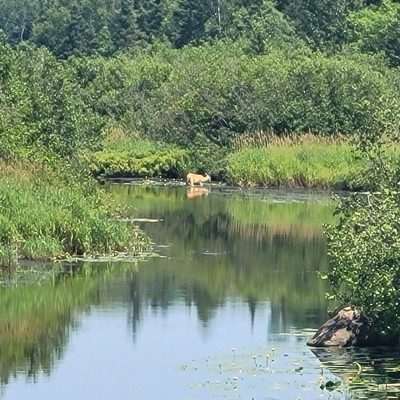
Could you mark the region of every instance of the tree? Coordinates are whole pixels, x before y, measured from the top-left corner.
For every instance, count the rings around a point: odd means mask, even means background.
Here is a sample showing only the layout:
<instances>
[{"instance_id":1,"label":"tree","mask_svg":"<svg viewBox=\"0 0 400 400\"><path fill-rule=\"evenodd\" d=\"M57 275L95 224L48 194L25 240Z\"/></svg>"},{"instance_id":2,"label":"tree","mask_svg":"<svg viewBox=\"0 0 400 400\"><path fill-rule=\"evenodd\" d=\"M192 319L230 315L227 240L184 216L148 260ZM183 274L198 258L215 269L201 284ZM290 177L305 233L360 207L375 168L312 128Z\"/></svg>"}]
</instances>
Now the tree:
<instances>
[{"instance_id":1,"label":"tree","mask_svg":"<svg viewBox=\"0 0 400 400\"><path fill-rule=\"evenodd\" d=\"M120 0L119 3L114 10L111 20L110 28L114 49L114 51L125 49L135 48L140 45L143 38L143 32L139 31L138 18L138 14L134 0Z\"/></svg>"},{"instance_id":2,"label":"tree","mask_svg":"<svg viewBox=\"0 0 400 400\"><path fill-rule=\"evenodd\" d=\"M278 0L279 8L292 19L296 27L298 34L312 46L321 49L335 49L341 46L346 40L347 20L348 14L353 10L360 8L363 4L363 0Z\"/></svg>"},{"instance_id":3,"label":"tree","mask_svg":"<svg viewBox=\"0 0 400 400\"><path fill-rule=\"evenodd\" d=\"M341 198L336 211L338 223L327 228L329 262L330 268L327 276L331 289L330 297L336 306L352 305L363 312L370 320L373 332L381 339L398 342L400 335L400 220L400 194L399 190L400 168L391 150L393 143L397 143L399 136L398 105L390 114L387 107L382 107L380 114L387 124L375 124L376 129L370 130L368 137L356 135L360 157L368 159L369 169L363 172L363 180L370 187L370 191L365 193L357 193Z\"/></svg>"},{"instance_id":4,"label":"tree","mask_svg":"<svg viewBox=\"0 0 400 400\"><path fill-rule=\"evenodd\" d=\"M206 31L207 33L206 25L212 14L212 5L210 0L201 1L195 0L179 0L178 4L172 16L171 24L169 28L169 35L173 44L178 48L182 47L193 42L198 43L206 38Z\"/></svg>"},{"instance_id":5,"label":"tree","mask_svg":"<svg viewBox=\"0 0 400 400\"><path fill-rule=\"evenodd\" d=\"M284 14L277 10L272 1L268 0L263 0L257 9L241 7L238 11L234 12L230 26L227 30L227 35L235 39L242 38L247 40L252 51L258 54L264 53L272 47L277 48L290 44L292 45L299 41L296 37L295 30L291 23Z\"/></svg>"},{"instance_id":6,"label":"tree","mask_svg":"<svg viewBox=\"0 0 400 400\"><path fill-rule=\"evenodd\" d=\"M107 11L103 0L74 0L70 1L56 0L43 9L43 14L35 22L33 28L33 32L31 40L35 43L46 47L59 57L63 58L67 58L72 55L79 55L110 54L112 49L107 17Z\"/></svg>"},{"instance_id":7,"label":"tree","mask_svg":"<svg viewBox=\"0 0 400 400\"><path fill-rule=\"evenodd\" d=\"M161 37L162 31L162 26L164 15L163 5L161 0L137 0L136 5L137 12L138 18L138 26L145 36L146 42L153 42L157 38Z\"/></svg>"},{"instance_id":8,"label":"tree","mask_svg":"<svg viewBox=\"0 0 400 400\"><path fill-rule=\"evenodd\" d=\"M351 40L360 50L372 53L382 52L393 66L400 66L400 3L389 0L384 0L382 4L378 6L374 5L354 13L350 15L349 20L351 28Z\"/></svg>"},{"instance_id":9,"label":"tree","mask_svg":"<svg viewBox=\"0 0 400 400\"><path fill-rule=\"evenodd\" d=\"M99 116L94 114L89 104L86 103L75 81L70 76L64 63L60 62L46 49L36 49L24 44L15 49L0 42L0 56L2 60L0 71L0 111L2 115L0 122L0 148L3 156L15 156L28 153L34 153L36 149L43 149L47 152L63 156L71 156L80 147L89 147L99 139L103 122Z\"/></svg>"},{"instance_id":10,"label":"tree","mask_svg":"<svg viewBox=\"0 0 400 400\"><path fill-rule=\"evenodd\" d=\"M0 0L0 25L2 29L6 34L9 42L13 44L19 43L30 38L32 28L34 21L38 16L39 10L39 1L23 0L16 0L12 1L8 0Z\"/></svg>"}]
</instances>

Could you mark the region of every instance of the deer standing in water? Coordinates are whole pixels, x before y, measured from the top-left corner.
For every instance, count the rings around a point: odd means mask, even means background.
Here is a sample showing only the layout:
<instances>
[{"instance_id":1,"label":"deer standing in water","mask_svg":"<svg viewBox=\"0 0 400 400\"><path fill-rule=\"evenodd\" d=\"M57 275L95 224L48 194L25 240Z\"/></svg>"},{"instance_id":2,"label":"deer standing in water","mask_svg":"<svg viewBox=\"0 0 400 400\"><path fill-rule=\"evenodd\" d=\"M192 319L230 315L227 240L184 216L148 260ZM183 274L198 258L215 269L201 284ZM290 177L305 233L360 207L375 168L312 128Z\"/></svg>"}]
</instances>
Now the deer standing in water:
<instances>
[{"instance_id":1,"label":"deer standing in water","mask_svg":"<svg viewBox=\"0 0 400 400\"><path fill-rule=\"evenodd\" d=\"M207 173L205 176L197 174L189 173L186 178L186 181L187 185L194 186L197 184L201 186L203 186L203 183L210 182L211 182L211 178Z\"/></svg>"}]
</instances>

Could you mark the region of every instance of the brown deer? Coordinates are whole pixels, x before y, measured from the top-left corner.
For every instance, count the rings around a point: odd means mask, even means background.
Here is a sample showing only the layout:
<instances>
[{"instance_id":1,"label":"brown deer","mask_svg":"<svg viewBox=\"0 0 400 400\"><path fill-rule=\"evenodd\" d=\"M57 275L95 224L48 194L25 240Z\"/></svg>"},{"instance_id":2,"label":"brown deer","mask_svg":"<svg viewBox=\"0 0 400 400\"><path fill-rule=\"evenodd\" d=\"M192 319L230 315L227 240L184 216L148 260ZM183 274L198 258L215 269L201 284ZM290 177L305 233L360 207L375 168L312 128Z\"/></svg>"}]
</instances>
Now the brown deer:
<instances>
[{"instance_id":1,"label":"brown deer","mask_svg":"<svg viewBox=\"0 0 400 400\"><path fill-rule=\"evenodd\" d=\"M189 173L186 178L186 181L187 185L194 186L197 184L201 186L203 186L203 183L210 182L211 182L211 178L207 173L205 176L191 173Z\"/></svg>"}]
</instances>

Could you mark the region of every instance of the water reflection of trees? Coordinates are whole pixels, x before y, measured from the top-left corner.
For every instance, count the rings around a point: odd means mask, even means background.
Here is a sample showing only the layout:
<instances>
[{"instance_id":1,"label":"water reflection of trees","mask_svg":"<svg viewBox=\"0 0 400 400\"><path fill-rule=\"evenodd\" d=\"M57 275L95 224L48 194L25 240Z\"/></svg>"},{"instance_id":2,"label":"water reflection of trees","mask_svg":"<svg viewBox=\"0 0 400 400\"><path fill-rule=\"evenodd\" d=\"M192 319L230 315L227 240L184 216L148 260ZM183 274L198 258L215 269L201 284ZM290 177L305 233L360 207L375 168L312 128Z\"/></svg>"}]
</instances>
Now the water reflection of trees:
<instances>
[{"instance_id":1,"label":"water reflection of trees","mask_svg":"<svg viewBox=\"0 0 400 400\"><path fill-rule=\"evenodd\" d=\"M322 237L322 223L329 221L331 213L330 205L314 203L273 203L256 199L245 199L239 196L209 196L194 203L186 200L184 189L137 188L126 186L114 188L114 195L120 204L131 205L137 200L132 212L148 217L163 217L166 222L156 225L146 226L147 232L160 243L171 243L172 247L167 255L172 255L172 260L164 260L153 268L143 270L135 284L148 289L137 289L147 300L143 299L139 304L145 304L149 301L155 307L166 307L175 300L170 296L180 297L185 304L195 305L200 319L205 327L219 307L223 306L229 297L239 297L248 302L250 324L260 302L270 302L273 323L270 328L274 331L287 330L291 325L308 327L321 321L325 317L324 286L314 271L325 269L326 263L325 243Z\"/></svg>"},{"instance_id":2,"label":"water reflection of trees","mask_svg":"<svg viewBox=\"0 0 400 400\"><path fill-rule=\"evenodd\" d=\"M94 288L94 282L84 279L59 279L62 273L58 277L43 284L0 289L0 384L7 384L10 378L18 373L30 378L36 380L39 373L50 374L55 364L63 355L71 331L77 323L76 316L77 311L85 309L89 303L93 303L95 295Z\"/></svg>"},{"instance_id":3,"label":"water reflection of trees","mask_svg":"<svg viewBox=\"0 0 400 400\"><path fill-rule=\"evenodd\" d=\"M196 256L186 263L172 259L167 266L165 260L152 262L152 266L144 267L134 280L130 282L131 304L130 320L134 321L133 330L137 329L146 308L151 307L157 310L165 310L177 302L190 306L195 306L199 319L206 328L218 309L227 304L230 300L240 298L243 302L247 302L249 310L249 324L252 324L256 310L259 304L270 303L271 315L272 319L270 329L273 332L287 331L290 327L306 328L316 325L322 321L326 314L323 297L325 289L316 276L311 275L307 271L307 276L302 276L302 272L296 271L291 268L280 271L273 270L263 271L260 264L239 268L234 268L225 255L220 257Z\"/></svg>"},{"instance_id":4,"label":"water reflection of trees","mask_svg":"<svg viewBox=\"0 0 400 400\"><path fill-rule=\"evenodd\" d=\"M219 309L233 299L239 299L248 304L249 324L253 324L258 305L268 303L271 311L271 323L269 329L273 332L282 332L292 326L305 327L318 324L325 316L324 286L314 272L325 265L325 245L321 235L320 223L310 217L311 208L304 210L299 205L285 217L286 211L282 209L275 215L275 207L268 205L252 204L247 219L246 212L241 212L241 198L234 205L229 198L208 196L194 201L186 201L185 192L174 191L164 196L162 192L145 190L134 193L135 197L126 196L125 201L134 203L133 214L140 208L140 217L164 217L165 223L146 225L149 234L159 243L169 242L172 247L163 251L171 258L153 259L142 265L138 274L132 264L106 266L80 267L67 278L61 273L46 283L38 286L24 286L11 289L1 289L0 300L0 383L5 384L18 373L36 379L40 373L50 374L56 362L63 356L71 332L78 322L80 313L94 304L123 304L128 310L128 319L135 336L148 310L166 313L178 302L197 311L199 321L206 328ZM259 219L255 211L261 209Z\"/></svg>"}]
</instances>

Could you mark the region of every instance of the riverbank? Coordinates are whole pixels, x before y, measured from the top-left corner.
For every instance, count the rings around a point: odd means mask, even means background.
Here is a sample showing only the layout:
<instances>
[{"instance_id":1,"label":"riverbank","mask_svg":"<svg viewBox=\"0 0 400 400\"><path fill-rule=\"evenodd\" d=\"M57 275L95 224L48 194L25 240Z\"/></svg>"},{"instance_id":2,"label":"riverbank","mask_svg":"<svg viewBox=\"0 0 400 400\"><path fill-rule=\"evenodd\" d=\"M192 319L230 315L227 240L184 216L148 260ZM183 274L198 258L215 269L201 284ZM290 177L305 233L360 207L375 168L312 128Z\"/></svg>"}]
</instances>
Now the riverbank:
<instances>
[{"instance_id":1,"label":"riverbank","mask_svg":"<svg viewBox=\"0 0 400 400\"><path fill-rule=\"evenodd\" d=\"M343 190L356 190L362 188L363 184L360 180L361 171L366 168L366 162L358 158L354 150L349 143L314 139L300 142L273 143L267 146L257 147L244 147L230 154L227 159L227 178L230 183L242 186L287 187L313 188Z\"/></svg>"},{"instance_id":2,"label":"riverbank","mask_svg":"<svg viewBox=\"0 0 400 400\"><path fill-rule=\"evenodd\" d=\"M90 155L88 163L93 176L109 178L173 178L184 179L188 171L209 172L215 180L241 187L294 188L306 188L340 190L360 190L369 188L365 173L368 168L368 160L360 156L350 142L342 137L328 138L307 134L283 138L266 135L251 135L235 143L229 148L221 149L218 155L211 153L204 164L204 154L172 145L153 142L138 138L118 138L114 141L106 143L103 150ZM398 163L400 159L400 151L395 145L387 149L388 161Z\"/></svg>"},{"instance_id":3,"label":"riverbank","mask_svg":"<svg viewBox=\"0 0 400 400\"><path fill-rule=\"evenodd\" d=\"M135 137L129 138L125 136L117 130L114 130L105 140L102 151L96 152L92 154L86 155L86 161L92 174L96 176L111 177L124 177L147 178L157 177L172 178L178 178L183 176L189 164L190 157L189 152L174 145L164 144L158 143Z\"/></svg>"},{"instance_id":4,"label":"riverbank","mask_svg":"<svg viewBox=\"0 0 400 400\"><path fill-rule=\"evenodd\" d=\"M56 169L37 164L19 163L7 164L3 163L0 167L0 265L5 266L17 265L20 260L53 260L79 256L112 255L118 253L138 254L148 248L148 240L139 230L131 225L113 220L113 210L110 200L91 179L81 175L74 177L74 171L57 172Z\"/></svg>"}]
</instances>

